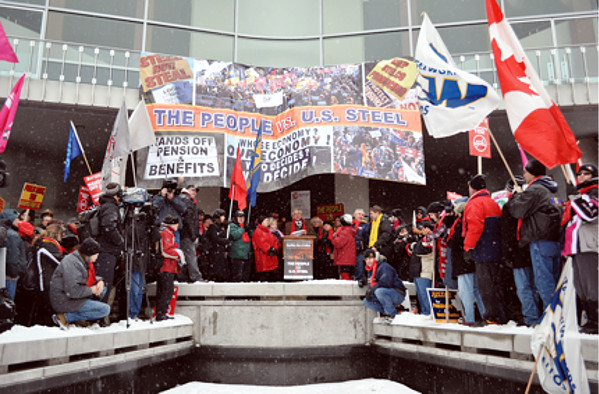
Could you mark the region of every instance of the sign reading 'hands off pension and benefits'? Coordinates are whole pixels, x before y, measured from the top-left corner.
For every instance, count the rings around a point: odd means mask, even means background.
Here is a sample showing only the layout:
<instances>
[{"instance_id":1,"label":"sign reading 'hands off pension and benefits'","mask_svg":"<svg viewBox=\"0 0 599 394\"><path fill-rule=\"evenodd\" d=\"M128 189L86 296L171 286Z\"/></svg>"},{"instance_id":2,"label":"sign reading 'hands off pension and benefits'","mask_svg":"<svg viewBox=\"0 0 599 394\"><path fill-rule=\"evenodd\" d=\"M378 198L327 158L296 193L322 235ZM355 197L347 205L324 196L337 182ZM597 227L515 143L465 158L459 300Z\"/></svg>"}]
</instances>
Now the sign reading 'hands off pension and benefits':
<instances>
[{"instance_id":1,"label":"sign reading 'hands off pension and benefits'","mask_svg":"<svg viewBox=\"0 0 599 394\"><path fill-rule=\"evenodd\" d=\"M257 191L266 192L279 189L313 174L334 173L420 184L425 182L421 124L416 91L412 87L417 75L417 66L412 60L397 58L383 61L321 67L300 67L282 68L250 67L234 63L143 53L140 64L140 75L143 93L156 138L156 144L138 152L138 174L144 174L139 186L150 188L159 187L163 179L182 176L200 186L229 186L237 150L240 149L243 170L247 179L251 161L255 156L256 134L261 130L260 182Z\"/></svg>"}]
</instances>

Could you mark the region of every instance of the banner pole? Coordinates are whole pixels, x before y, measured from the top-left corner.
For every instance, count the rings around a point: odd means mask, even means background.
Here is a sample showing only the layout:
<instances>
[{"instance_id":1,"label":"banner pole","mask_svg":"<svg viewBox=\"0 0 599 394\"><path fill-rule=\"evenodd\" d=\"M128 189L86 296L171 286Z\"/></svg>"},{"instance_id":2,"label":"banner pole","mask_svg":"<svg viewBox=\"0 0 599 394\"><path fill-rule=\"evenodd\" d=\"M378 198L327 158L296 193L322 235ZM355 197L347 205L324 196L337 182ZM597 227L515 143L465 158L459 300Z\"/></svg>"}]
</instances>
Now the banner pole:
<instances>
[{"instance_id":1,"label":"banner pole","mask_svg":"<svg viewBox=\"0 0 599 394\"><path fill-rule=\"evenodd\" d=\"M540 360L541 353L543 349L543 345L542 344L537 355L533 369L531 372L528 382L525 392L525 394L527 394L529 393L533 378L538 366L539 358Z\"/></svg>"},{"instance_id":2,"label":"banner pole","mask_svg":"<svg viewBox=\"0 0 599 394\"><path fill-rule=\"evenodd\" d=\"M248 209L248 213L246 222L246 226L249 226L250 222L250 218L252 206L250 202Z\"/></svg>"},{"instance_id":3,"label":"banner pole","mask_svg":"<svg viewBox=\"0 0 599 394\"><path fill-rule=\"evenodd\" d=\"M503 162L507 170L514 185L514 190L520 192L522 191L515 179L515 177L504 156L501 149L494 136L494 135L490 129L489 130L489 134L498 151Z\"/></svg>"},{"instance_id":4,"label":"banner pole","mask_svg":"<svg viewBox=\"0 0 599 394\"><path fill-rule=\"evenodd\" d=\"M232 214L233 202L235 195L235 182L234 184L233 182L231 196L234 198L231 198L229 213L228 218L228 222L226 234L226 238L230 237L229 236L230 229L230 225Z\"/></svg>"},{"instance_id":5,"label":"banner pole","mask_svg":"<svg viewBox=\"0 0 599 394\"><path fill-rule=\"evenodd\" d=\"M137 187L137 181L136 177L135 164L133 156L133 155L132 151L129 155L131 159L132 173L134 182L134 186Z\"/></svg>"},{"instance_id":6,"label":"banner pole","mask_svg":"<svg viewBox=\"0 0 599 394\"><path fill-rule=\"evenodd\" d=\"M477 162L478 174L482 174L482 158L481 156L477 156Z\"/></svg>"}]
</instances>

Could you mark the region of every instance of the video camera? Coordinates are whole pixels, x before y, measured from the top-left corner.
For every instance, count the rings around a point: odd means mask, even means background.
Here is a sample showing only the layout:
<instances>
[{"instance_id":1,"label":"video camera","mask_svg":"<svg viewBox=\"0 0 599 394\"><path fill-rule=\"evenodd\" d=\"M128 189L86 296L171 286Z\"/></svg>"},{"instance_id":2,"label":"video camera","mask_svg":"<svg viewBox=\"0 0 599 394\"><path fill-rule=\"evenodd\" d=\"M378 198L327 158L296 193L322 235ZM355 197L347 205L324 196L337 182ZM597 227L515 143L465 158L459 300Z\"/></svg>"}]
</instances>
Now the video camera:
<instances>
[{"instance_id":1,"label":"video camera","mask_svg":"<svg viewBox=\"0 0 599 394\"><path fill-rule=\"evenodd\" d=\"M140 206L144 205L148 200L148 192L146 189L134 187L125 187L122 193L121 197L121 201L125 204Z\"/></svg>"}]
</instances>

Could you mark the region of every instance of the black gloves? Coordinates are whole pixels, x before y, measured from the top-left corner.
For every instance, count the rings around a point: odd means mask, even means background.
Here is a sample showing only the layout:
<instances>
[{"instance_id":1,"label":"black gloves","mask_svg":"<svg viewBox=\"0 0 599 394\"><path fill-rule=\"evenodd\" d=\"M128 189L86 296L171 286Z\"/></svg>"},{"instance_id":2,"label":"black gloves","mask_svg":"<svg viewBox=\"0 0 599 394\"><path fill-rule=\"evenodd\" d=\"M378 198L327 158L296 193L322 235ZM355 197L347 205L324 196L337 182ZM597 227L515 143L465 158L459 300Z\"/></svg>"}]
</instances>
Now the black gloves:
<instances>
[{"instance_id":1,"label":"black gloves","mask_svg":"<svg viewBox=\"0 0 599 394\"><path fill-rule=\"evenodd\" d=\"M464 256L463 254L464 260L465 262L474 264L475 262L475 260L473 254L472 249L469 250L464 252Z\"/></svg>"},{"instance_id":2,"label":"black gloves","mask_svg":"<svg viewBox=\"0 0 599 394\"><path fill-rule=\"evenodd\" d=\"M567 183L566 186L566 192L567 196L575 196L579 194L577 187L569 183Z\"/></svg>"},{"instance_id":3,"label":"black gloves","mask_svg":"<svg viewBox=\"0 0 599 394\"><path fill-rule=\"evenodd\" d=\"M277 250L273 247L270 247L267 253L268 256L273 256L277 254Z\"/></svg>"},{"instance_id":4,"label":"black gloves","mask_svg":"<svg viewBox=\"0 0 599 394\"><path fill-rule=\"evenodd\" d=\"M372 298L374 294L374 291L372 287L369 287L366 292L366 298L368 301L372 301Z\"/></svg>"}]
</instances>

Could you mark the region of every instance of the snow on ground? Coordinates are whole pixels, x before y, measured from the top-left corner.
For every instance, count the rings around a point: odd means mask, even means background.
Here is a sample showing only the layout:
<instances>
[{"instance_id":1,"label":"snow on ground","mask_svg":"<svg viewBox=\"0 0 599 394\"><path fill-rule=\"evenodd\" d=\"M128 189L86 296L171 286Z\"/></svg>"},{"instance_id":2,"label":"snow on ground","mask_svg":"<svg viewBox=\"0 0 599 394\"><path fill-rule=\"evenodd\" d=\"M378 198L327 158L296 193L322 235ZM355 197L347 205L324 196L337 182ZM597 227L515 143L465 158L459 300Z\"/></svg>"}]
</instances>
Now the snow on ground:
<instances>
[{"instance_id":1,"label":"snow on ground","mask_svg":"<svg viewBox=\"0 0 599 394\"><path fill-rule=\"evenodd\" d=\"M184 385L178 386L163 392L169 394L193 394L197 393L206 394L228 394L232 393L239 394L340 394L365 394L369 393L380 394L415 394L419 393L399 383L388 380L374 379L364 379L335 383L327 383L293 386L271 386L237 385L221 384L197 382L191 382Z\"/></svg>"},{"instance_id":2,"label":"snow on ground","mask_svg":"<svg viewBox=\"0 0 599 394\"><path fill-rule=\"evenodd\" d=\"M0 334L0 344L5 343L31 341L70 337L71 336L77 336L92 335L135 330L146 329L153 327L165 327L186 324L193 324L192 320L185 316L176 314L174 319L159 322L141 321L130 320L130 327L127 329L125 320L113 323L107 327L100 327L96 325L85 328L70 325L68 330L62 330L58 327L49 327L37 325L32 327L28 327L17 325L13 326L11 329Z\"/></svg>"}]
</instances>

